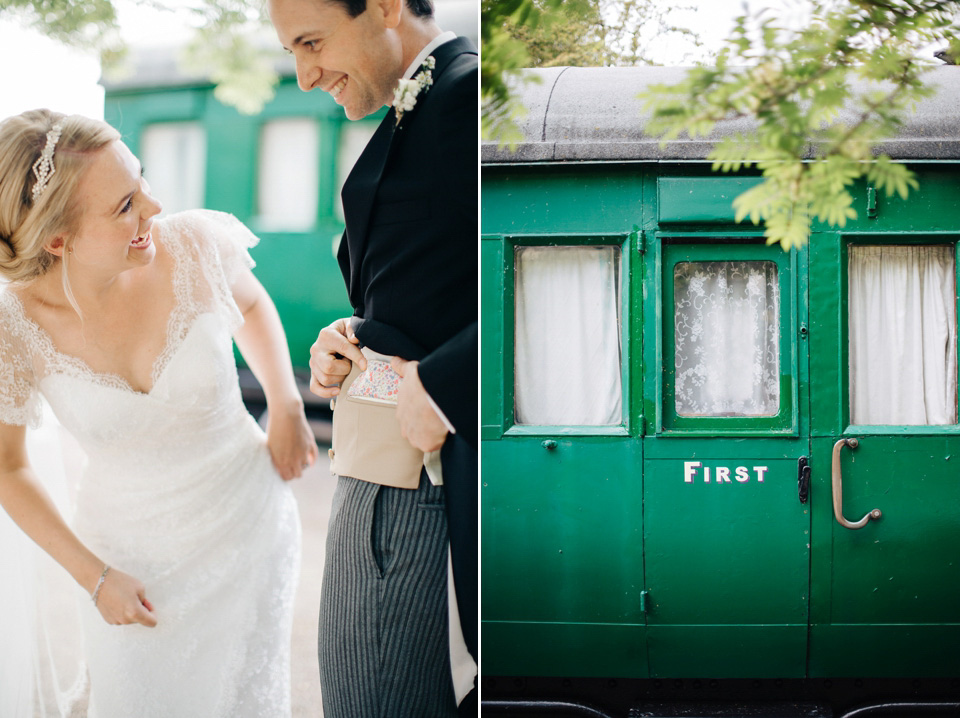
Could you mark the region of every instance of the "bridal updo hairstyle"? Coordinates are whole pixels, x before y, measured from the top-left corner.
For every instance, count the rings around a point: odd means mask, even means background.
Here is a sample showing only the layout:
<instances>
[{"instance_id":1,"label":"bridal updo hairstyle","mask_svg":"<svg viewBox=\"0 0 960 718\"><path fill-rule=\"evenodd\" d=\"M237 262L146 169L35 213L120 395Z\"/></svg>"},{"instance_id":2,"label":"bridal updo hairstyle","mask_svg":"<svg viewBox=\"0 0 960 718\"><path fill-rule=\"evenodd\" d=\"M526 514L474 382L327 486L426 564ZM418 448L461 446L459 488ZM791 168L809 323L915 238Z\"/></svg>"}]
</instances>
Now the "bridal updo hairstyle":
<instances>
[{"instance_id":1,"label":"bridal updo hairstyle","mask_svg":"<svg viewBox=\"0 0 960 718\"><path fill-rule=\"evenodd\" d=\"M120 138L119 133L104 122L77 115L68 116L45 109L26 112L0 121L0 278L12 281L34 279L49 271L60 259L45 250L44 246L53 235L63 233L69 237L78 227L81 209L75 202L78 186L91 154ZM57 121L62 121L62 130L53 155L55 171L41 195L34 201L31 193L36 180L33 168L47 142L47 134Z\"/></svg>"}]
</instances>

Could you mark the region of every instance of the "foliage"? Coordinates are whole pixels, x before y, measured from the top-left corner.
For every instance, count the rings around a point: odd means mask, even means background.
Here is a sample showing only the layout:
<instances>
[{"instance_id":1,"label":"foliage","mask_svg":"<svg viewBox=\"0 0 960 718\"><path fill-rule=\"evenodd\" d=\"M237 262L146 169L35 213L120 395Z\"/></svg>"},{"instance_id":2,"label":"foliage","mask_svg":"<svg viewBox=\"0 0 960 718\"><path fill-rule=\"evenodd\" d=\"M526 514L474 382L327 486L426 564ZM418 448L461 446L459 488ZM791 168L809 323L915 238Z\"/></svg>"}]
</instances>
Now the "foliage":
<instances>
[{"instance_id":1,"label":"foliage","mask_svg":"<svg viewBox=\"0 0 960 718\"><path fill-rule=\"evenodd\" d=\"M272 67L278 53L264 50L256 39L268 24L261 0L151 0L137 3L161 10L188 12L197 31L184 54L185 69L210 76L216 86L215 95L221 101L253 115L272 97L278 78ZM0 0L0 17L12 16L52 38L81 49L99 52L105 74L123 75L126 50L118 23L118 5L126 0Z\"/></svg>"},{"instance_id":2,"label":"foliage","mask_svg":"<svg viewBox=\"0 0 960 718\"><path fill-rule=\"evenodd\" d=\"M516 75L507 75L511 72L531 65L531 55L526 44L511 31L537 32L541 25L547 25L547 18L564 4L560 0L482 0L480 32L481 49L480 62L481 84L481 130L484 137L499 137L501 142L512 143L519 138L519 131L515 123L525 112L511 93L510 83L516 80Z\"/></svg>"},{"instance_id":3,"label":"foliage","mask_svg":"<svg viewBox=\"0 0 960 718\"><path fill-rule=\"evenodd\" d=\"M696 39L690 31L672 26L666 16L675 6L664 9L664 0L575 0L564 2L557 0L481 0L481 61L482 133L485 138L498 138L502 144L510 144L521 137L515 123L525 112L511 93L517 84L531 80L518 74L519 69L533 67L635 65L650 62L644 50L646 40L655 34L671 33L688 35Z\"/></svg>"},{"instance_id":4,"label":"foliage","mask_svg":"<svg viewBox=\"0 0 960 718\"><path fill-rule=\"evenodd\" d=\"M648 130L668 141L683 133L692 137L709 135L719 121L745 118L753 120L755 128L720 141L711 153L715 168L726 172L754 166L763 172L763 182L734 199L737 221L763 222L768 243L779 242L784 249L804 245L814 219L839 227L857 216L849 189L861 177L890 196L895 193L904 198L918 185L910 169L872 151L878 141L893 134L916 102L932 92L923 83L923 74L932 64L932 51L945 46L955 53L960 47L955 16L960 8L958 0L811 0L809 22L799 30L787 31L769 11L738 17L734 33L712 67L693 67L680 85L651 87L643 96L652 115ZM924 50L930 61L918 56Z\"/></svg>"}]
</instances>

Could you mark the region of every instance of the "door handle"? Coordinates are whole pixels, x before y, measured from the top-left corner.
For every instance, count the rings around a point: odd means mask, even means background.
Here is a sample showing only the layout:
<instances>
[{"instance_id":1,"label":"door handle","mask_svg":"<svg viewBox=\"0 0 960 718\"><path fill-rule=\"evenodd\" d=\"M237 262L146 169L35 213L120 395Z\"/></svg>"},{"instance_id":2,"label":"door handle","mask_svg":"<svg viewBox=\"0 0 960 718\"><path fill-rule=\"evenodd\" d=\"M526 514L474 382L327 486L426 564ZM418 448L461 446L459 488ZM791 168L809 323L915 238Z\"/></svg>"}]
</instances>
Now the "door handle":
<instances>
[{"instance_id":1,"label":"door handle","mask_svg":"<svg viewBox=\"0 0 960 718\"><path fill-rule=\"evenodd\" d=\"M859 444L857 438L839 439L834 445L832 455L832 490L834 515L837 522L849 529L859 529L866 525L871 519L876 520L882 516L880 509L874 509L866 514L859 521L851 522L845 519L842 512L842 478L840 460L840 454L843 447L847 446L852 449L856 449Z\"/></svg>"}]
</instances>

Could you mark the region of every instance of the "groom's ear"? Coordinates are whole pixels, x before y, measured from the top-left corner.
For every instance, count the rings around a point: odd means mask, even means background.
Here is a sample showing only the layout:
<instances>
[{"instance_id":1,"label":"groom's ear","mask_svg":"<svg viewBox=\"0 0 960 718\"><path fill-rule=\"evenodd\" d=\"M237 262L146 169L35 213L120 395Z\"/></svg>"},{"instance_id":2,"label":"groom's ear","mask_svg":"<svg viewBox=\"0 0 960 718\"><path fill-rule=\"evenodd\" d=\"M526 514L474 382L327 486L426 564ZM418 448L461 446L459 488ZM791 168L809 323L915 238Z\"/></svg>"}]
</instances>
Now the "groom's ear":
<instances>
[{"instance_id":1,"label":"groom's ear","mask_svg":"<svg viewBox=\"0 0 960 718\"><path fill-rule=\"evenodd\" d=\"M367 1L377 3L384 19L384 25L389 29L394 29L399 25L405 3L405 0L369 0Z\"/></svg>"}]
</instances>

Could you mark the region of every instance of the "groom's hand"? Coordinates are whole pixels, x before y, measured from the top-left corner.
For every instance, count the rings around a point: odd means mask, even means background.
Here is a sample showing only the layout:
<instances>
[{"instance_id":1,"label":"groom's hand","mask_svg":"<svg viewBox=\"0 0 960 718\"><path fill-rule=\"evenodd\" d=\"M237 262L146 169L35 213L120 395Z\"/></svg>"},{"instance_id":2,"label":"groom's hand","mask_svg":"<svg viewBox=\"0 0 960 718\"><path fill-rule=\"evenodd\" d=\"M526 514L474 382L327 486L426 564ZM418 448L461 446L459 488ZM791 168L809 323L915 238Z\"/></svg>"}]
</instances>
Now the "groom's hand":
<instances>
[{"instance_id":1,"label":"groom's hand","mask_svg":"<svg viewBox=\"0 0 960 718\"><path fill-rule=\"evenodd\" d=\"M405 360L395 356L391 361L392 368L402 377L398 393L397 416L403 437L418 450L426 452L439 450L444 444L448 431L445 425L436 412L428 399L428 395L419 378L417 367L419 362Z\"/></svg>"},{"instance_id":2,"label":"groom's hand","mask_svg":"<svg viewBox=\"0 0 960 718\"><path fill-rule=\"evenodd\" d=\"M317 341L312 345L310 362L311 378L309 388L312 393L324 398L333 398L339 394L339 387L350 372L352 363L357 363L362 371L366 366L366 360L357 345L359 341L354 334L349 318L341 318L319 332Z\"/></svg>"}]
</instances>

